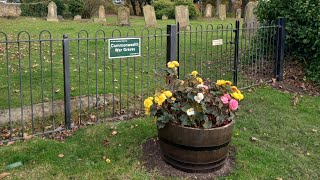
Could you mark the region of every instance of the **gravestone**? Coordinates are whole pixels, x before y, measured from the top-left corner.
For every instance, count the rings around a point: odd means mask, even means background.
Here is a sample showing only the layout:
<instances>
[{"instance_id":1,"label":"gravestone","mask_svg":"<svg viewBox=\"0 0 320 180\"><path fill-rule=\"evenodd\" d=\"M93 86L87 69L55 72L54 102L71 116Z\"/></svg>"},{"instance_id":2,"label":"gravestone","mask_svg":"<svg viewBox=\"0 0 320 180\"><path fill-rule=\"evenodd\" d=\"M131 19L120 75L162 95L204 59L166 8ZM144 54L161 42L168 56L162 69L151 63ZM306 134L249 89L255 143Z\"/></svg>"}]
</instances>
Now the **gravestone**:
<instances>
[{"instance_id":1,"label":"gravestone","mask_svg":"<svg viewBox=\"0 0 320 180\"><path fill-rule=\"evenodd\" d=\"M162 20L168 20L168 16L164 15L162 16Z\"/></svg>"},{"instance_id":2,"label":"gravestone","mask_svg":"<svg viewBox=\"0 0 320 180\"><path fill-rule=\"evenodd\" d=\"M147 5L143 7L143 10L145 22L145 26L148 27L156 27L157 25L155 11L153 6Z\"/></svg>"},{"instance_id":3,"label":"gravestone","mask_svg":"<svg viewBox=\"0 0 320 180\"><path fill-rule=\"evenodd\" d=\"M128 26L130 25L129 21L130 15L130 9L126 7L119 7L118 10L118 25L123 26Z\"/></svg>"},{"instance_id":4,"label":"gravestone","mask_svg":"<svg viewBox=\"0 0 320 180\"><path fill-rule=\"evenodd\" d=\"M98 13L99 17L98 18L94 18L94 22L102 22L106 21L105 9L103 5L101 5L100 4Z\"/></svg>"},{"instance_id":5,"label":"gravestone","mask_svg":"<svg viewBox=\"0 0 320 180\"><path fill-rule=\"evenodd\" d=\"M237 9L236 13L236 17L237 19L241 19L241 15L242 11L240 7L239 9Z\"/></svg>"},{"instance_id":6,"label":"gravestone","mask_svg":"<svg viewBox=\"0 0 320 180\"><path fill-rule=\"evenodd\" d=\"M47 21L54 21L58 22L57 12L57 8L56 4L52 1L48 4L48 10Z\"/></svg>"},{"instance_id":7,"label":"gravestone","mask_svg":"<svg viewBox=\"0 0 320 180\"><path fill-rule=\"evenodd\" d=\"M74 21L81 21L82 18L81 15L78 15L74 16Z\"/></svg>"},{"instance_id":8,"label":"gravestone","mask_svg":"<svg viewBox=\"0 0 320 180\"><path fill-rule=\"evenodd\" d=\"M258 4L258 2L249 2L246 7L245 10L244 21L246 29L246 31L245 33L248 38L248 36L252 37L253 36L255 32L254 27L257 26L257 17L254 13L255 10Z\"/></svg>"},{"instance_id":9,"label":"gravestone","mask_svg":"<svg viewBox=\"0 0 320 180\"><path fill-rule=\"evenodd\" d=\"M207 4L205 10L204 17L207 18L212 18L212 5L211 4Z\"/></svg>"},{"instance_id":10,"label":"gravestone","mask_svg":"<svg viewBox=\"0 0 320 180\"><path fill-rule=\"evenodd\" d=\"M224 20L226 19L226 5L225 4L221 4L219 8L219 19Z\"/></svg>"},{"instance_id":11,"label":"gravestone","mask_svg":"<svg viewBox=\"0 0 320 180\"><path fill-rule=\"evenodd\" d=\"M179 5L181 6L176 6L175 9L175 17L176 23L179 23L181 29L186 29L190 23L189 22L189 15L188 6Z\"/></svg>"}]
</instances>

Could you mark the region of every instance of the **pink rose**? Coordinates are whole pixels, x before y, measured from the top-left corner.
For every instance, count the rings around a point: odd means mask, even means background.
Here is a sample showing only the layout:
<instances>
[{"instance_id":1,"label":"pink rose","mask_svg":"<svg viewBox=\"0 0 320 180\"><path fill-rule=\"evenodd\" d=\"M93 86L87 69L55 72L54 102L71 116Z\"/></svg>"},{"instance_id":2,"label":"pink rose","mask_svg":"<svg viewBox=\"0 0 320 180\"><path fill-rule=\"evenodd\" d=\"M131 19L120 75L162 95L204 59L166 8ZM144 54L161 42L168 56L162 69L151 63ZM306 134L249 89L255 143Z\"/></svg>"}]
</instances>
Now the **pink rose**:
<instances>
[{"instance_id":1,"label":"pink rose","mask_svg":"<svg viewBox=\"0 0 320 180\"><path fill-rule=\"evenodd\" d=\"M230 101L230 102L229 106L232 111L234 111L238 109L238 101L237 101L233 99Z\"/></svg>"},{"instance_id":2,"label":"pink rose","mask_svg":"<svg viewBox=\"0 0 320 180\"><path fill-rule=\"evenodd\" d=\"M224 97L228 98L228 100L231 100L231 96L228 94L224 94Z\"/></svg>"},{"instance_id":3,"label":"pink rose","mask_svg":"<svg viewBox=\"0 0 320 180\"><path fill-rule=\"evenodd\" d=\"M221 96L220 98L223 103L224 104L228 104L229 102L228 98L224 96Z\"/></svg>"},{"instance_id":4,"label":"pink rose","mask_svg":"<svg viewBox=\"0 0 320 180\"><path fill-rule=\"evenodd\" d=\"M206 89L204 90L208 90L210 88L206 85L202 86Z\"/></svg>"}]
</instances>

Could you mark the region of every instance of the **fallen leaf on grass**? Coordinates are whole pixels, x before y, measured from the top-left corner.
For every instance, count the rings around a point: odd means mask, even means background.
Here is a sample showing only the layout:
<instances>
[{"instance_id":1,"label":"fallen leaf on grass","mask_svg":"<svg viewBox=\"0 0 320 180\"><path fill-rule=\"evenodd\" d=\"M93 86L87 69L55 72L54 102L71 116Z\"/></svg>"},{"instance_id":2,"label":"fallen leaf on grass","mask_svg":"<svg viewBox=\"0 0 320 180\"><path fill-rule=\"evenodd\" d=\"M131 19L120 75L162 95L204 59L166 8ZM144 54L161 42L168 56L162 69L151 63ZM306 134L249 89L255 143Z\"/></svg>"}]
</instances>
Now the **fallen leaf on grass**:
<instances>
[{"instance_id":1,"label":"fallen leaf on grass","mask_svg":"<svg viewBox=\"0 0 320 180\"><path fill-rule=\"evenodd\" d=\"M33 135L29 135L26 133L24 133L24 140L29 140L33 138Z\"/></svg>"},{"instance_id":2,"label":"fallen leaf on grass","mask_svg":"<svg viewBox=\"0 0 320 180\"><path fill-rule=\"evenodd\" d=\"M112 135L116 135L117 133L117 131L113 131L112 134Z\"/></svg>"},{"instance_id":3,"label":"fallen leaf on grass","mask_svg":"<svg viewBox=\"0 0 320 180\"><path fill-rule=\"evenodd\" d=\"M111 160L107 158L106 161L107 163L111 163Z\"/></svg>"},{"instance_id":4,"label":"fallen leaf on grass","mask_svg":"<svg viewBox=\"0 0 320 180\"><path fill-rule=\"evenodd\" d=\"M58 157L63 158L64 156L64 154L59 154Z\"/></svg>"},{"instance_id":5,"label":"fallen leaf on grass","mask_svg":"<svg viewBox=\"0 0 320 180\"><path fill-rule=\"evenodd\" d=\"M254 137L251 137L250 140L254 142L258 141L258 138Z\"/></svg>"},{"instance_id":6,"label":"fallen leaf on grass","mask_svg":"<svg viewBox=\"0 0 320 180\"><path fill-rule=\"evenodd\" d=\"M0 176L0 180L10 175L10 173L8 173L4 172L6 173L1 173Z\"/></svg>"},{"instance_id":7,"label":"fallen leaf on grass","mask_svg":"<svg viewBox=\"0 0 320 180\"><path fill-rule=\"evenodd\" d=\"M317 132L317 130L316 129L312 129L312 132Z\"/></svg>"},{"instance_id":8,"label":"fallen leaf on grass","mask_svg":"<svg viewBox=\"0 0 320 180\"><path fill-rule=\"evenodd\" d=\"M296 107L299 100L298 96L296 95L294 95L292 99L294 108Z\"/></svg>"},{"instance_id":9,"label":"fallen leaf on grass","mask_svg":"<svg viewBox=\"0 0 320 180\"><path fill-rule=\"evenodd\" d=\"M107 146L109 144L109 140L107 139L106 138L103 142L104 146Z\"/></svg>"},{"instance_id":10,"label":"fallen leaf on grass","mask_svg":"<svg viewBox=\"0 0 320 180\"><path fill-rule=\"evenodd\" d=\"M282 180L282 178L281 177L277 177L276 180Z\"/></svg>"}]
</instances>

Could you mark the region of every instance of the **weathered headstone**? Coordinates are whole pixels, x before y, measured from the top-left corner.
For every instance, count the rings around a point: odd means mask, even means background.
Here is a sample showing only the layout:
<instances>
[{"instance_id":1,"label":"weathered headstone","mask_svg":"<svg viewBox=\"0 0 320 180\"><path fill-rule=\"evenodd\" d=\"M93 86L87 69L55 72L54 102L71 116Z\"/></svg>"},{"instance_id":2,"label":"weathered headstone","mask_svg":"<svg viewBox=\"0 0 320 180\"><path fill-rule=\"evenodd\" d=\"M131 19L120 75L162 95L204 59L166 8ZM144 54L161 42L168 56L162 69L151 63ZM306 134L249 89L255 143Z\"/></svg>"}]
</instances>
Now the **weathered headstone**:
<instances>
[{"instance_id":1,"label":"weathered headstone","mask_svg":"<svg viewBox=\"0 0 320 180\"><path fill-rule=\"evenodd\" d=\"M189 15L188 6L187 6L179 5L181 6L176 6L175 9L175 17L176 23L179 23L180 27L180 28L184 29L188 27L187 26L191 23L189 23Z\"/></svg>"},{"instance_id":2,"label":"weathered headstone","mask_svg":"<svg viewBox=\"0 0 320 180\"><path fill-rule=\"evenodd\" d=\"M240 7L239 9L237 9L236 13L236 17L237 19L241 19L241 15L242 11Z\"/></svg>"},{"instance_id":3,"label":"weathered headstone","mask_svg":"<svg viewBox=\"0 0 320 180\"><path fill-rule=\"evenodd\" d=\"M74 16L74 21L80 21L82 19L81 15L78 15Z\"/></svg>"},{"instance_id":4,"label":"weathered headstone","mask_svg":"<svg viewBox=\"0 0 320 180\"><path fill-rule=\"evenodd\" d=\"M212 18L212 5L211 4L207 4L205 10L204 17L207 18Z\"/></svg>"},{"instance_id":5,"label":"weathered headstone","mask_svg":"<svg viewBox=\"0 0 320 180\"><path fill-rule=\"evenodd\" d=\"M254 13L255 10L258 4L258 2L249 2L246 7L245 10L244 21L246 29L246 36L253 36L255 31L254 32L254 27L257 26L257 17Z\"/></svg>"},{"instance_id":6,"label":"weathered headstone","mask_svg":"<svg viewBox=\"0 0 320 180\"><path fill-rule=\"evenodd\" d=\"M103 5L101 5L100 4L98 13L99 17L98 18L94 18L94 22L102 22L106 21L105 9Z\"/></svg>"},{"instance_id":7,"label":"weathered headstone","mask_svg":"<svg viewBox=\"0 0 320 180\"><path fill-rule=\"evenodd\" d=\"M130 25L129 21L130 15L130 9L126 7L119 7L118 10L118 25L123 26L128 26Z\"/></svg>"},{"instance_id":8,"label":"weathered headstone","mask_svg":"<svg viewBox=\"0 0 320 180\"><path fill-rule=\"evenodd\" d=\"M226 19L226 5L225 4L221 4L219 8L219 19L224 20Z\"/></svg>"},{"instance_id":9,"label":"weathered headstone","mask_svg":"<svg viewBox=\"0 0 320 180\"><path fill-rule=\"evenodd\" d=\"M162 20L168 20L168 16L164 15L162 16Z\"/></svg>"},{"instance_id":10,"label":"weathered headstone","mask_svg":"<svg viewBox=\"0 0 320 180\"><path fill-rule=\"evenodd\" d=\"M48 10L47 21L58 21L57 12L57 8L56 4L52 1L48 4Z\"/></svg>"},{"instance_id":11,"label":"weathered headstone","mask_svg":"<svg viewBox=\"0 0 320 180\"><path fill-rule=\"evenodd\" d=\"M143 7L143 10L145 22L145 26L148 27L156 27L157 25L155 11L153 6L147 5Z\"/></svg>"}]
</instances>

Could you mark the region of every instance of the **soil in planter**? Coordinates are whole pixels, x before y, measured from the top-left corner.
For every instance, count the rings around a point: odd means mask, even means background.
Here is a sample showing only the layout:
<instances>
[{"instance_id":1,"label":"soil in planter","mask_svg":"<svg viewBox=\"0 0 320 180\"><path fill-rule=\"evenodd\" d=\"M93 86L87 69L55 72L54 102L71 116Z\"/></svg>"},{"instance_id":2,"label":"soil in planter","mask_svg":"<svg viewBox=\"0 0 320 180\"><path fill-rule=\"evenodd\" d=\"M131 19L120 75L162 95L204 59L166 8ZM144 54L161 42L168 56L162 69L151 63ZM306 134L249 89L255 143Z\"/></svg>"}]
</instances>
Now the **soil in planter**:
<instances>
[{"instance_id":1,"label":"soil in planter","mask_svg":"<svg viewBox=\"0 0 320 180\"><path fill-rule=\"evenodd\" d=\"M229 151L229 155L227 159L226 160L225 165L220 169L214 172L208 173L190 173L184 172L174 168L166 163L166 162L162 160L161 155L160 149L159 142L156 138L152 138L148 140L142 145L143 153L143 164L145 168L149 171L156 171L160 173L161 175L166 176L177 177L191 179L213 179L219 177L228 175L231 171L235 165L235 148L231 146Z\"/></svg>"}]
</instances>

